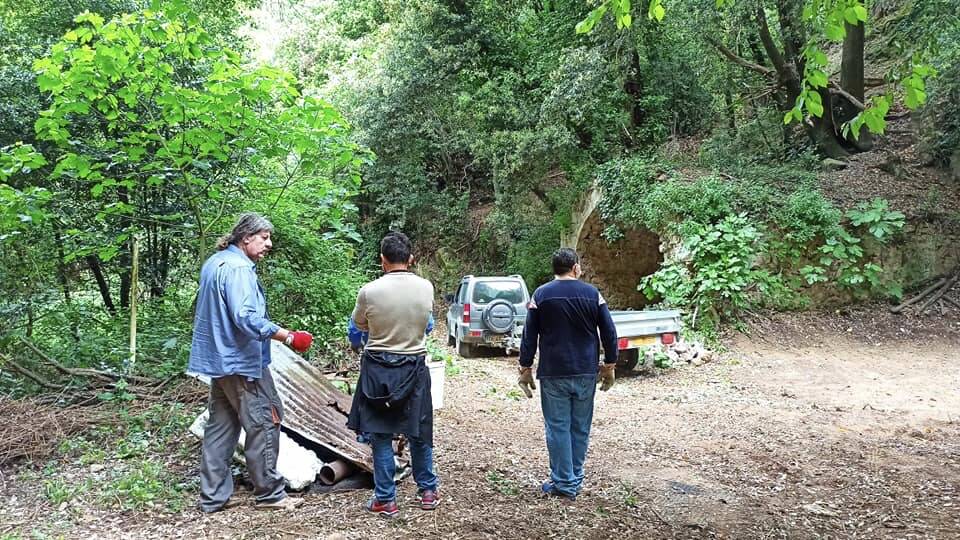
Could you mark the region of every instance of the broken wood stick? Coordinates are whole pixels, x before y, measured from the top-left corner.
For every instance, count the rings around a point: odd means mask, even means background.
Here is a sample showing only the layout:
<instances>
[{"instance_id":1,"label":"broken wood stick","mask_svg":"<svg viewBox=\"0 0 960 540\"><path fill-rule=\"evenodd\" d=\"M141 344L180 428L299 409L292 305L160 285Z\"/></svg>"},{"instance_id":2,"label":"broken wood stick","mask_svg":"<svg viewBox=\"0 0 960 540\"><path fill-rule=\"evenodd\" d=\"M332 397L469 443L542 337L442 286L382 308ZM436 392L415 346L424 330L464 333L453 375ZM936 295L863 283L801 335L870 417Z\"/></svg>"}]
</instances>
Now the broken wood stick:
<instances>
[{"instance_id":1,"label":"broken wood stick","mask_svg":"<svg viewBox=\"0 0 960 540\"><path fill-rule=\"evenodd\" d=\"M949 290L950 290L960 277L960 272L953 275L946 283L946 284L936 290L925 303L920 307L920 313L925 313L929 307L933 305L938 300Z\"/></svg>"},{"instance_id":2,"label":"broken wood stick","mask_svg":"<svg viewBox=\"0 0 960 540\"><path fill-rule=\"evenodd\" d=\"M952 304L955 308L960 309L960 303L950 297L946 295L941 299L947 303Z\"/></svg>"},{"instance_id":3,"label":"broken wood stick","mask_svg":"<svg viewBox=\"0 0 960 540\"><path fill-rule=\"evenodd\" d=\"M900 313L907 307L921 300L935 290L942 286L946 282L948 278L944 277L922 291L910 299L900 304L889 309L893 313Z\"/></svg>"}]
</instances>

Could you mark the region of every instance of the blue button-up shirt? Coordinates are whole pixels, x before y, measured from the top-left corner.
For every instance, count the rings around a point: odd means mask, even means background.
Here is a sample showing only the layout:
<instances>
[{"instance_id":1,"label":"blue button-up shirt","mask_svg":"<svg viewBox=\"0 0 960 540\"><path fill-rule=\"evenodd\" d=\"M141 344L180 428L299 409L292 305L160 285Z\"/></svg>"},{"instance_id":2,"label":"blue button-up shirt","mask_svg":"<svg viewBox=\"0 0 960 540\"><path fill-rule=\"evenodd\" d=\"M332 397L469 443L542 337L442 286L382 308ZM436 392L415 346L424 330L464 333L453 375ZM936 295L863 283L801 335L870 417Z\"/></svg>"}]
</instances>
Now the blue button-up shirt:
<instances>
[{"instance_id":1,"label":"blue button-up shirt","mask_svg":"<svg viewBox=\"0 0 960 540\"><path fill-rule=\"evenodd\" d=\"M256 275L254 263L236 246L231 245L208 258L201 270L188 372L217 377L234 374L260 379L262 371L270 362L270 338L281 328L268 320L265 296Z\"/></svg>"}]
</instances>

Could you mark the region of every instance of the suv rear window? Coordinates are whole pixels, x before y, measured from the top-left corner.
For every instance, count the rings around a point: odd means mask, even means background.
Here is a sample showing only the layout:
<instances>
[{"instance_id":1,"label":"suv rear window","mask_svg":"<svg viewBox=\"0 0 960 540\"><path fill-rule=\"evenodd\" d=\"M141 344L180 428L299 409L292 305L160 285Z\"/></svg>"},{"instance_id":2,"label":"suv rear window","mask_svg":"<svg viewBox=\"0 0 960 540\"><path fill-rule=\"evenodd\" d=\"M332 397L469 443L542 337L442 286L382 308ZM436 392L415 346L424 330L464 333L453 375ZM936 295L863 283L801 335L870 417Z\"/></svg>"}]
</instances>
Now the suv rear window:
<instances>
[{"instance_id":1,"label":"suv rear window","mask_svg":"<svg viewBox=\"0 0 960 540\"><path fill-rule=\"evenodd\" d=\"M483 281L475 283L472 302L479 304L486 304L498 299L505 300L513 304L524 303L524 294L521 284L515 281Z\"/></svg>"}]
</instances>

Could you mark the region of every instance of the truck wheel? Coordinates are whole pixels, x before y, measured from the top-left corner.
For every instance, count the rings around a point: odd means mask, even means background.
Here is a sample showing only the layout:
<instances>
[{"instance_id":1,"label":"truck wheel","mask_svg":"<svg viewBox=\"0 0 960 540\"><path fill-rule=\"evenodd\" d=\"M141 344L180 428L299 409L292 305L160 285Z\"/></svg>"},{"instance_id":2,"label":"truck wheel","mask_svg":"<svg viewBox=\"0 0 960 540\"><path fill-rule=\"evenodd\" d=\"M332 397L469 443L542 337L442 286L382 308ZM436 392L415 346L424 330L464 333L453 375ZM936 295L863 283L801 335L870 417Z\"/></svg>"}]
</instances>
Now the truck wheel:
<instances>
[{"instance_id":1,"label":"truck wheel","mask_svg":"<svg viewBox=\"0 0 960 540\"><path fill-rule=\"evenodd\" d=\"M616 367L618 374L624 374L629 373L635 369L639 360L639 349L625 349L620 351L619 352Z\"/></svg>"},{"instance_id":2,"label":"truck wheel","mask_svg":"<svg viewBox=\"0 0 960 540\"><path fill-rule=\"evenodd\" d=\"M476 348L473 344L466 343L459 339L456 340L457 351L459 355L463 358L472 358L476 356Z\"/></svg>"}]
</instances>

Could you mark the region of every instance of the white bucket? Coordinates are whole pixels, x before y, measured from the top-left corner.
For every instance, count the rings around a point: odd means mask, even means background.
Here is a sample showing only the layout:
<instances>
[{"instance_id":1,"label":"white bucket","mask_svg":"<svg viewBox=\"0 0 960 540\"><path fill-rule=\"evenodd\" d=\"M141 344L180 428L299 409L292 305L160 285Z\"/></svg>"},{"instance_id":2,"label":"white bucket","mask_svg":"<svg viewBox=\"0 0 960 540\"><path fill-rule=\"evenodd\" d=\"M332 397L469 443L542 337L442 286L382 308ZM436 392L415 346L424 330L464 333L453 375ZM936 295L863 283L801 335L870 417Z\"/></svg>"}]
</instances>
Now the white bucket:
<instances>
[{"instance_id":1,"label":"white bucket","mask_svg":"<svg viewBox=\"0 0 960 540\"><path fill-rule=\"evenodd\" d=\"M445 364L442 360L434 361L429 355L426 359L431 381L431 385L432 405L434 410L443 407L443 395L445 372Z\"/></svg>"}]
</instances>

